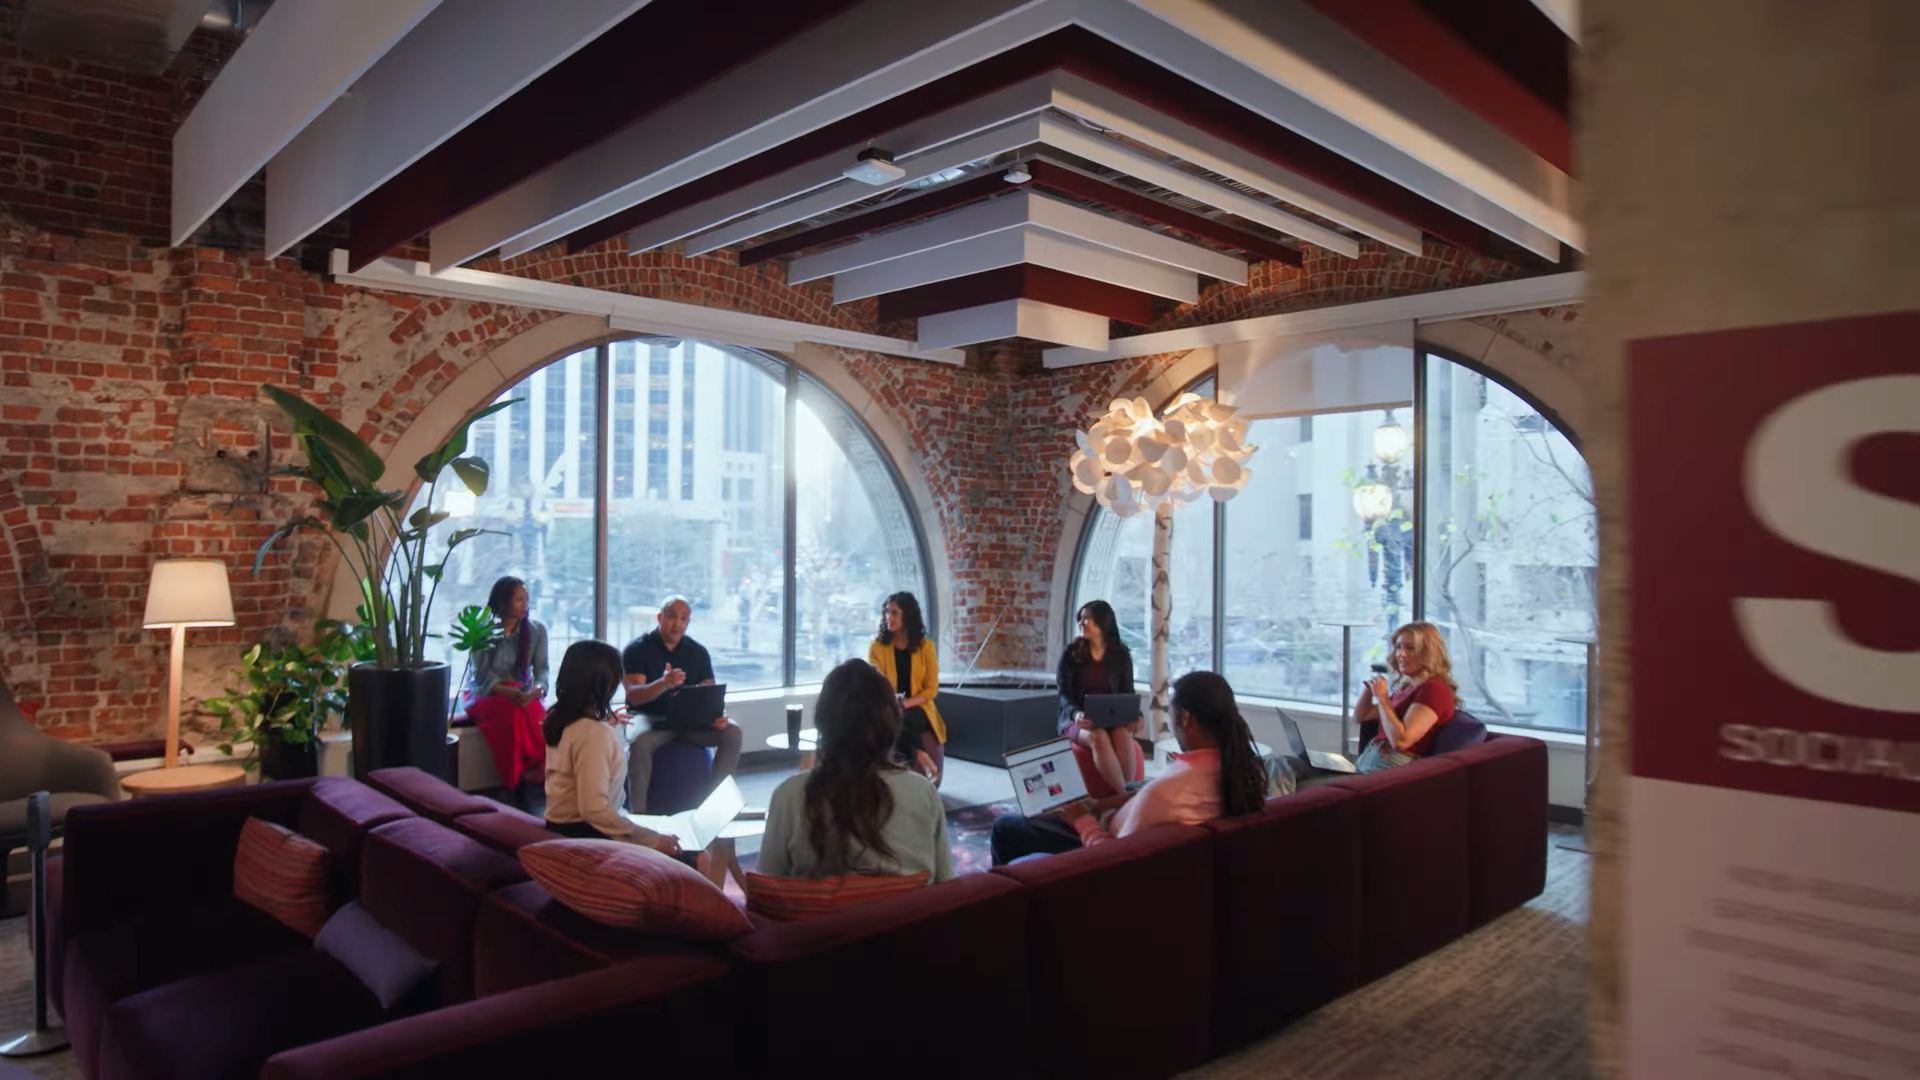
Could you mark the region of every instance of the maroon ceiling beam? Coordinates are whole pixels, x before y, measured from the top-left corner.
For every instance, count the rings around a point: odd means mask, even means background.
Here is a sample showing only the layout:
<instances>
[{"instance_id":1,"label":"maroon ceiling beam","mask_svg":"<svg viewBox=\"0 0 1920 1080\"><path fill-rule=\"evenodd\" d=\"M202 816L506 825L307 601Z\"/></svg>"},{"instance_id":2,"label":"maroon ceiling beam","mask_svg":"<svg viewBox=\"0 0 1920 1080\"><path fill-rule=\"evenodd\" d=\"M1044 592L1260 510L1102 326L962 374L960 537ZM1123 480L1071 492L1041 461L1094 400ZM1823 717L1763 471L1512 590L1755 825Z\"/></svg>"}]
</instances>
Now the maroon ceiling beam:
<instances>
[{"instance_id":1,"label":"maroon ceiling beam","mask_svg":"<svg viewBox=\"0 0 1920 1080\"><path fill-rule=\"evenodd\" d=\"M400 245L741 67L788 39L851 5L854 0L789 0L777 5L758 0L654 0L527 85L359 201L351 210L350 266L356 270Z\"/></svg>"},{"instance_id":2,"label":"maroon ceiling beam","mask_svg":"<svg viewBox=\"0 0 1920 1080\"><path fill-rule=\"evenodd\" d=\"M1031 176L1030 186L1098 203L1206 239L1291 266L1303 266L1303 256L1299 250L1238 229L1231 225L1173 207L1157 200L1051 162L1033 161L1025 165ZM887 205L741 251L739 264L745 266L924 218L975 201L981 201L1012 189L998 171L988 175L932 189L918 197Z\"/></svg>"},{"instance_id":3,"label":"maroon ceiling beam","mask_svg":"<svg viewBox=\"0 0 1920 1080\"><path fill-rule=\"evenodd\" d=\"M1154 317L1155 296L1042 266L1019 264L879 295L876 315L880 323L922 317L1015 299L1026 299L1104 316L1133 325L1149 325Z\"/></svg>"},{"instance_id":4,"label":"maroon ceiling beam","mask_svg":"<svg viewBox=\"0 0 1920 1080\"><path fill-rule=\"evenodd\" d=\"M1572 69L1576 45L1533 0L1418 0L1419 6L1528 89L1563 117L1571 118Z\"/></svg>"},{"instance_id":5,"label":"maroon ceiling beam","mask_svg":"<svg viewBox=\"0 0 1920 1080\"><path fill-rule=\"evenodd\" d=\"M1312 6L1369 45L1563 171L1571 172L1571 136L1569 119L1424 8L1417 0L1309 0ZM1563 46L1567 40L1556 32Z\"/></svg>"},{"instance_id":6,"label":"maroon ceiling beam","mask_svg":"<svg viewBox=\"0 0 1920 1080\"><path fill-rule=\"evenodd\" d=\"M628 209L568 236L568 248L575 252L668 214L735 190L786 169L1049 70L1068 71L1292 171L1471 252L1500 259L1511 255L1512 246L1485 228L1260 115L1081 28L1069 27L956 73Z\"/></svg>"}]
</instances>

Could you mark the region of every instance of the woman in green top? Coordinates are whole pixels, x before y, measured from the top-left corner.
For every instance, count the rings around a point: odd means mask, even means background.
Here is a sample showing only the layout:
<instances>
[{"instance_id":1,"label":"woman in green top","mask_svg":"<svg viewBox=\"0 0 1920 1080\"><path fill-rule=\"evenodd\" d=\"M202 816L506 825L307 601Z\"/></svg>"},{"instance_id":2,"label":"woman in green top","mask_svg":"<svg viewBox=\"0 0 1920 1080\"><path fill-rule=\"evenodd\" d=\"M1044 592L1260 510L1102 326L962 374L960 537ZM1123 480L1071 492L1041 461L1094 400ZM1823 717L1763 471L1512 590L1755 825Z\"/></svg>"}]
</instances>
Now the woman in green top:
<instances>
[{"instance_id":1,"label":"woman in green top","mask_svg":"<svg viewBox=\"0 0 1920 1080\"><path fill-rule=\"evenodd\" d=\"M901 710L892 685L869 663L850 659L827 675L816 706L818 741L815 766L784 781L771 797L757 871L767 875L815 878L844 875L907 875L926 872L930 884L952 877L944 809L932 783L895 762L894 750L901 724Z\"/></svg>"}]
</instances>

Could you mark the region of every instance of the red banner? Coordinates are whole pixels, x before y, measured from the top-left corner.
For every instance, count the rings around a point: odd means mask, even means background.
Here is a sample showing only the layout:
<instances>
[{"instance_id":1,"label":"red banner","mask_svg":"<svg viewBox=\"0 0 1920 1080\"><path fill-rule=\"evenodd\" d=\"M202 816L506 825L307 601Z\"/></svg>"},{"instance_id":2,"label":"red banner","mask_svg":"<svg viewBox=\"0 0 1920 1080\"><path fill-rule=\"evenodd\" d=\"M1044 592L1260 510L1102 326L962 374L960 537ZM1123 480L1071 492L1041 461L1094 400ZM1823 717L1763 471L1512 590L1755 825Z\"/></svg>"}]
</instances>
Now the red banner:
<instances>
[{"instance_id":1,"label":"red banner","mask_svg":"<svg viewBox=\"0 0 1920 1080\"><path fill-rule=\"evenodd\" d=\"M1642 777L1920 813L1920 315L1910 313L1644 340L1631 345L1628 382L1632 667L1631 718L1632 772Z\"/></svg>"}]
</instances>

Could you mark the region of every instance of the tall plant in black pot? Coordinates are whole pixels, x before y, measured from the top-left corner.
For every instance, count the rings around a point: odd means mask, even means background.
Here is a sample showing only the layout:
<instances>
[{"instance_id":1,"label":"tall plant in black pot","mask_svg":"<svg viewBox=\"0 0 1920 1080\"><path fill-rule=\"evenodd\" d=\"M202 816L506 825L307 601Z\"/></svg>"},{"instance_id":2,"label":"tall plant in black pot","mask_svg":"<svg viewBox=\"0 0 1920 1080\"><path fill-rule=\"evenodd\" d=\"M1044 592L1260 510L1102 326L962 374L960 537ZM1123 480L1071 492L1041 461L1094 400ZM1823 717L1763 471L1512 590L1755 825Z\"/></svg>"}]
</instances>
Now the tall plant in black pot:
<instances>
[{"instance_id":1,"label":"tall plant in black pot","mask_svg":"<svg viewBox=\"0 0 1920 1080\"><path fill-rule=\"evenodd\" d=\"M450 694L449 665L425 659L429 613L446 561L429 562L429 534L451 515L432 509L439 481L448 468L476 496L486 492L490 470L486 460L466 453L471 424L520 400L501 401L468 414L442 444L415 462L413 474L431 490L425 507L406 516L407 491L380 487L386 463L352 430L288 391L268 385L262 390L291 419L294 437L307 461L280 471L305 478L320 490L310 512L281 525L259 548L255 569L279 539L305 530L324 533L351 569L359 587L359 608L375 659L349 669L347 713L356 775L364 776L374 769L412 765L436 775L443 773L446 751L446 707ZM447 537L447 553L478 536L494 531L463 527Z\"/></svg>"}]
</instances>

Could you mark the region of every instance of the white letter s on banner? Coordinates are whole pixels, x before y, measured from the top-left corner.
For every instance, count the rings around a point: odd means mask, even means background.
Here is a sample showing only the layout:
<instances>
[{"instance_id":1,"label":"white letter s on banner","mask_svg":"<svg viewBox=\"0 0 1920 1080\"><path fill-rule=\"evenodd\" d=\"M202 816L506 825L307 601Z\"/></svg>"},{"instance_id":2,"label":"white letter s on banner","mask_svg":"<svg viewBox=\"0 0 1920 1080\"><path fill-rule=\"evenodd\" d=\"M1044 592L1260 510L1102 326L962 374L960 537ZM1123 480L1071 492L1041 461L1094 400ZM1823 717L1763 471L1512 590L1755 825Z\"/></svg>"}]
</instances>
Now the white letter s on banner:
<instances>
[{"instance_id":1,"label":"white letter s on banner","mask_svg":"<svg viewBox=\"0 0 1920 1080\"><path fill-rule=\"evenodd\" d=\"M1895 375L1836 384L1793 399L1762 421L1747 449L1744 472L1745 494L1756 515L1773 532L1803 548L1920 583L1920 507L1858 487L1849 474L1848 453L1857 442L1872 435L1901 432L1920 433L1920 375ZM1859 645L1841 630L1830 601L1741 597L1734 600L1736 621L1750 650L1780 678L1810 694L1859 708L1905 713L1920 712L1920 652L1890 652Z\"/></svg>"}]
</instances>

